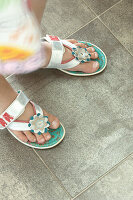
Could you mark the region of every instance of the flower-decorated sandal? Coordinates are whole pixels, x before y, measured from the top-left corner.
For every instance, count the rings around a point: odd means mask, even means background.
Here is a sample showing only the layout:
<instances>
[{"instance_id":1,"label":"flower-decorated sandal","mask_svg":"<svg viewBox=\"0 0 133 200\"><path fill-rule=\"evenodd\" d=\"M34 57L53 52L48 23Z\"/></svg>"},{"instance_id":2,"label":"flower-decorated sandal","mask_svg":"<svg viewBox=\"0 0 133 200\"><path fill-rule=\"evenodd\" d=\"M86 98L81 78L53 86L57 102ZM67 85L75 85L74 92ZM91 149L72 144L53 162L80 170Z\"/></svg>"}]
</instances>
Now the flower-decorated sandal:
<instances>
[{"instance_id":1,"label":"flower-decorated sandal","mask_svg":"<svg viewBox=\"0 0 133 200\"><path fill-rule=\"evenodd\" d=\"M52 52L51 59L47 68L55 68L60 70L64 72L65 73L76 76L89 76L97 74L103 71L105 68L107 64L107 59L105 54L100 48L93 44L89 42L81 41L78 42L83 43L89 47L93 47L98 54L98 58L92 60L94 61L98 61L99 63L99 68L96 72L90 73L86 73L78 71L69 71L66 69L72 68L80 64L81 63L88 62L93 59L89 58L91 57L91 56L87 50L86 48L82 48L71 43L66 40L60 40L59 37L55 36L45 35L47 36L43 38L40 40L50 42L52 45ZM72 52L72 58L67 61L63 62L62 60L65 50L64 46L65 47L69 48Z\"/></svg>"},{"instance_id":2,"label":"flower-decorated sandal","mask_svg":"<svg viewBox=\"0 0 133 200\"><path fill-rule=\"evenodd\" d=\"M46 149L51 148L59 144L63 139L65 135L65 130L62 124L56 129L49 129L50 123L47 116L43 116L43 112L41 108L36 104L29 100L26 96L22 91L18 91L18 95L11 105L0 115L0 129L4 129L7 128L10 133L20 142L30 147L40 149ZM45 133L48 131L51 135L51 139L44 144L40 144L32 142L28 142L26 143L17 138L16 136L11 130L25 131L29 130L33 133L36 133L40 135L43 133ZM29 122L16 120L25 110L26 105L30 102L32 104L34 111L34 116L31 116L30 120Z\"/></svg>"}]
</instances>

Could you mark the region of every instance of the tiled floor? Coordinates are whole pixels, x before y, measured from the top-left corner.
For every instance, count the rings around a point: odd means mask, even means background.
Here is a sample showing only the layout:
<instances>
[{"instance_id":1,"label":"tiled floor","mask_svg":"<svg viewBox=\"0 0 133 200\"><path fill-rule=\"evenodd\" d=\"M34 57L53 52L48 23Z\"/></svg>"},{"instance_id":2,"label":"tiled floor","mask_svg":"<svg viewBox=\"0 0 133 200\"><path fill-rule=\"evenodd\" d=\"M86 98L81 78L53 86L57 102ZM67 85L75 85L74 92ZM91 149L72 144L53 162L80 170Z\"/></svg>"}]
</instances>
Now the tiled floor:
<instances>
[{"instance_id":1,"label":"tiled floor","mask_svg":"<svg viewBox=\"0 0 133 200\"><path fill-rule=\"evenodd\" d=\"M46 11L42 23L42 33L56 34L63 38L74 38L89 41L96 44L104 50L108 59L108 64L106 70L102 73L96 76L90 77L72 77L57 70L40 70L29 75L17 76L12 76L7 79L15 89L22 89L33 100L60 118L66 129L66 136L63 142L57 147L47 151L33 150L21 144L11 137L7 131L1 131L0 144L0 200L7 200L73 200L133 200L133 60L132 56L133 50L133 41L132 32L133 22L131 13L133 6L133 0L112 0L114 1L106 0L48 0Z\"/></svg>"}]
</instances>

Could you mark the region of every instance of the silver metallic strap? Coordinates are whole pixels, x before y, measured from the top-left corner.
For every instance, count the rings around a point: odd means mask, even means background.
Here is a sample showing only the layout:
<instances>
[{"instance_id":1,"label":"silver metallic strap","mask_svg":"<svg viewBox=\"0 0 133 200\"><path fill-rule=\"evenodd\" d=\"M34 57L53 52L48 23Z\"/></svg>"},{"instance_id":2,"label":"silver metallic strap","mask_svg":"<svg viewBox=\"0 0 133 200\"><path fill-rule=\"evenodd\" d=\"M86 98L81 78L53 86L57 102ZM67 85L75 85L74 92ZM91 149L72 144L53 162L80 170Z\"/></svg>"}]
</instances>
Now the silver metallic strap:
<instances>
[{"instance_id":1,"label":"silver metallic strap","mask_svg":"<svg viewBox=\"0 0 133 200\"><path fill-rule=\"evenodd\" d=\"M12 103L0 116L0 129L2 129L6 128L15 120L25 111L25 108L29 101L29 99L27 97L22 91L18 91L18 95L14 101Z\"/></svg>"}]
</instances>

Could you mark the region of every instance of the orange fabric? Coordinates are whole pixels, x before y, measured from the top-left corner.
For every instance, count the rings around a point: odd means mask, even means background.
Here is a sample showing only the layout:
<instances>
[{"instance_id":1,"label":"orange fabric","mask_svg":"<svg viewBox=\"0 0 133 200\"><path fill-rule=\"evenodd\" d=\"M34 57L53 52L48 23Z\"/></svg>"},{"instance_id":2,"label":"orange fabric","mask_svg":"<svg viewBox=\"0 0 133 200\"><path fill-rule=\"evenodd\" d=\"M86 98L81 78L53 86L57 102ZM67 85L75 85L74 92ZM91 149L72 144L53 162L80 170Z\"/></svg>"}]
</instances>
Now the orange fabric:
<instances>
[{"instance_id":1,"label":"orange fabric","mask_svg":"<svg viewBox=\"0 0 133 200\"><path fill-rule=\"evenodd\" d=\"M18 48L6 46L0 46L0 59L3 60L12 60L10 59L22 60L27 58L33 54L33 52L23 50Z\"/></svg>"}]
</instances>

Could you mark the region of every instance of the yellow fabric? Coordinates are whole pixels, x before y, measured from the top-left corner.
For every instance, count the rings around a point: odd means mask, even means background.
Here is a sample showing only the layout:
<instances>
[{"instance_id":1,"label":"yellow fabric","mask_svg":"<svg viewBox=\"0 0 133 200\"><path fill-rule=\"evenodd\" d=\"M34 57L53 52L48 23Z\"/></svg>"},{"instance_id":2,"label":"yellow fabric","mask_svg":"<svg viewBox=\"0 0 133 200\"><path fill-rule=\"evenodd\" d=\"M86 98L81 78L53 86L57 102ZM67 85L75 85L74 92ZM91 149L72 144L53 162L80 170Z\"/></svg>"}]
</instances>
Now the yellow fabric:
<instances>
[{"instance_id":1,"label":"yellow fabric","mask_svg":"<svg viewBox=\"0 0 133 200\"><path fill-rule=\"evenodd\" d=\"M33 55L33 52L28 51L13 47L5 46L0 46L0 59L4 61L5 60L9 60L13 59L18 60L22 60L27 58L32 55Z\"/></svg>"}]
</instances>

